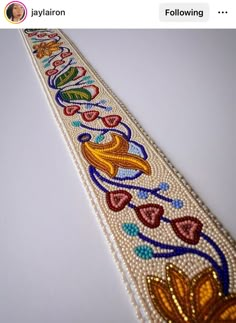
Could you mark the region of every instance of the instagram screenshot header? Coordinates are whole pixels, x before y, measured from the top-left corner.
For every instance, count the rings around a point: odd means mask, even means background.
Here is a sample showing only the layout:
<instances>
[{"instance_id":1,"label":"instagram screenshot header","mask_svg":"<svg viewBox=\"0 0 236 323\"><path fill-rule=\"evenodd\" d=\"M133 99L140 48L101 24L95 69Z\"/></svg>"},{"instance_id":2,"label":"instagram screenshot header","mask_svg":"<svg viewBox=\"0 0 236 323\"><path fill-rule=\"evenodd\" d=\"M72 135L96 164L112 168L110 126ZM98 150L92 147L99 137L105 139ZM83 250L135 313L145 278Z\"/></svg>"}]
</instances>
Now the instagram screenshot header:
<instances>
[{"instance_id":1,"label":"instagram screenshot header","mask_svg":"<svg viewBox=\"0 0 236 323\"><path fill-rule=\"evenodd\" d=\"M95 0L76 2L69 0L62 2L57 2L45 0L37 1L22 0L18 1L7 2L2 1L0 6L1 14L0 28L41 28L41 27L54 28L154 28L236 28L236 5L235 0L227 0L223 1L211 0L203 2L190 1L186 2L171 1L173 2L150 0L139 0L135 1L131 0L110 1L106 0Z\"/></svg>"}]
</instances>

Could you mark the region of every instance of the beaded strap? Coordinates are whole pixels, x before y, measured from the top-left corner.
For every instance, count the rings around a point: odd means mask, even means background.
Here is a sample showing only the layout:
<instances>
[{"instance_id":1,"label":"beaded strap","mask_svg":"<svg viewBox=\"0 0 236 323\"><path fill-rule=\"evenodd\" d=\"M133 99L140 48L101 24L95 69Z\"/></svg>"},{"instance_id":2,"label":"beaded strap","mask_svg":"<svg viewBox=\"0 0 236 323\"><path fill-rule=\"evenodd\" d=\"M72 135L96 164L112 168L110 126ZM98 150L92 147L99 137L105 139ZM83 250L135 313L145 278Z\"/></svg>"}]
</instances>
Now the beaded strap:
<instances>
[{"instance_id":1,"label":"beaded strap","mask_svg":"<svg viewBox=\"0 0 236 323\"><path fill-rule=\"evenodd\" d=\"M215 219L162 153L149 138L123 105L105 84L81 54L61 31L45 29L31 30L27 29L22 31L22 35L50 102L51 107L58 124L62 131L72 154L83 183L87 191L100 223L108 240L136 308L138 316L142 321L165 322L236 322L236 295L235 246L233 240L228 236Z\"/></svg>"}]
</instances>

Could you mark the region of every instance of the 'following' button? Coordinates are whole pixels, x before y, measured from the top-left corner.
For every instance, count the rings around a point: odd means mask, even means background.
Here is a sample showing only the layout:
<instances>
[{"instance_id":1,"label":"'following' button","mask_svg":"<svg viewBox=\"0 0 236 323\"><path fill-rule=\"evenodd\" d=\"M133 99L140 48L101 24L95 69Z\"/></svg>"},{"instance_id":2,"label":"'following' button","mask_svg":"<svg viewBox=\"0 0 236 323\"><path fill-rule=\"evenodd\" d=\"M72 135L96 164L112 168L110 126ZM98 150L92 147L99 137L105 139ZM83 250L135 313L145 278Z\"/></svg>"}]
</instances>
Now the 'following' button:
<instances>
[{"instance_id":1,"label":"'following' button","mask_svg":"<svg viewBox=\"0 0 236 323\"><path fill-rule=\"evenodd\" d=\"M176 22L204 22L208 20L209 18L209 7L207 3L161 3L159 9L159 13L160 21L162 21L169 22L167 21Z\"/></svg>"}]
</instances>

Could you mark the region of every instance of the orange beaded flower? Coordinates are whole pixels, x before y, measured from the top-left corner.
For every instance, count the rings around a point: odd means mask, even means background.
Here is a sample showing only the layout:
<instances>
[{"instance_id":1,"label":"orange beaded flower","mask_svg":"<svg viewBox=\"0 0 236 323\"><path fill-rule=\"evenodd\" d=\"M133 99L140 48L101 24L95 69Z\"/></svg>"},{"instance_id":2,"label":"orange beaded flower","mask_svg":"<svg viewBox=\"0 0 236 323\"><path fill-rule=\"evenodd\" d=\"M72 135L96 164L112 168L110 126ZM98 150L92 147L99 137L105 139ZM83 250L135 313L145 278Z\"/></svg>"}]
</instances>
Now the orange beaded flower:
<instances>
[{"instance_id":1,"label":"orange beaded flower","mask_svg":"<svg viewBox=\"0 0 236 323\"><path fill-rule=\"evenodd\" d=\"M151 168L148 162L142 158L136 155L132 154L128 152L129 148L129 143L122 136L112 133L111 134L112 138L110 142L104 144L100 144L94 143L89 141L82 144L82 151L83 155L88 162L95 167L103 171L110 177L115 177L118 171L119 167L139 170L143 172L148 175L152 174L151 173Z\"/></svg>"},{"instance_id":2,"label":"orange beaded flower","mask_svg":"<svg viewBox=\"0 0 236 323\"><path fill-rule=\"evenodd\" d=\"M150 296L154 306L161 316L169 322L180 323L189 322L193 323L202 322L214 323L227 322L236 322L236 295L232 294L227 296L223 296L221 285L215 272L211 267L203 271L191 280L177 267L172 264L166 265L166 282L155 276L147 276L146 279Z\"/></svg>"},{"instance_id":3,"label":"orange beaded flower","mask_svg":"<svg viewBox=\"0 0 236 323\"><path fill-rule=\"evenodd\" d=\"M58 51L59 49L59 47L62 43L63 42L59 43L55 41L50 41L52 42L41 42L40 44L32 46L34 47L32 48L36 51L37 55L36 53L37 58L41 59L42 58L45 56L51 56L53 52Z\"/></svg>"}]
</instances>

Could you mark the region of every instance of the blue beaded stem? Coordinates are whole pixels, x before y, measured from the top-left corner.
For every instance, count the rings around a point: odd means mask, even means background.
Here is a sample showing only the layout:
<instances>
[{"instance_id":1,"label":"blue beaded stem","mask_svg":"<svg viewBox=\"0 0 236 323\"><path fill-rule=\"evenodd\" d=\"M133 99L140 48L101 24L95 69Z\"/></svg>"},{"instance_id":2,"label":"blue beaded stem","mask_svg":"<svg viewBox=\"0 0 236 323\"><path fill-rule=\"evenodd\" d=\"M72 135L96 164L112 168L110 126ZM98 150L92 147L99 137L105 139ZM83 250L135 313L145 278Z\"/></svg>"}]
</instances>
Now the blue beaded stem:
<instances>
[{"instance_id":1,"label":"blue beaded stem","mask_svg":"<svg viewBox=\"0 0 236 323\"><path fill-rule=\"evenodd\" d=\"M80 127L81 127L91 131L95 131L97 132L101 131L99 132L107 131L107 129L105 128L96 128L90 127L82 123L81 122ZM126 139L128 139L126 134L120 130L113 128L112 128L108 130L116 133L117 133L121 135Z\"/></svg>"},{"instance_id":2,"label":"blue beaded stem","mask_svg":"<svg viewBox=\"0 0 236 323\"><path fill-rule=\"evenodd\" d=\"M153 195L160 199L170 203L174 200L157 193L157 191L162 190L159 188L149 189L141 186L131 185L113 181L108 179L103 176L94 168L94 174L102 181L115 186L117 187L129 189L140 190L148 192Z\"/></svg>"},{"instance_id":3,"label":"blue beaded stem","mask_svg":"<svg viewBox=\"0 0 236 323\"><path fill-rule=\"evenodd\" d=\"M229 273L228 264L225 256L221 249L219 247L212 238L211 238L203 232L201 232L200 236L212 246L218 255L220 257L223 270L222 271L223 277L222 281L224 294L226 295L228 294L229 284Z\"/></svg>"},{"instance_id":4,"label":"blue beaded stem","mask_svg":"<svg viewBox=\"0 0 236 323\"><path fill-rule=\"evenodd\" d=\"M91 103L89 102L89 104L91 107L95 107L103 109L105 109L106 111L107 107L101 104L97 103ZM88 103L88 102L84 102L80 103L80 105L87 105Z\"/></svg>"},{"instance_id":5,"label":"blue beaded stem","mask_svg":"<svg viewBox=\"0 0 236 323\"><path fill-rule=\"evenodd\" d=\"M106 193L109 191L102 185L100 183L97 179L94 174L94 167L90 165L89 168L89 173L92 180L99 189Z\"/></svg>"},{"instance_id":6,"label":"blue beaded stem","mask_svg":"<svg viewBox=\"0 0 236 323\"><path fill-rule=\"evenodd\" d=\"M127 137L129 141L131 138L132 133L130 127L123 122L121 120L120 124L126 128L127 132Z\"/></svg>"},{"instance_id":7,"label":"blue beaded stem","mask_svg":"<svg viewBox=\"0 0 236 323\"><path fill-rule=\"evenodd\" d=\"M60 96L60 92L58 91L55 96L55 101L56 99L57 104L63 108L67 107L61 102L60 98L59 94Z\"/></svg>"}]
</instances>

